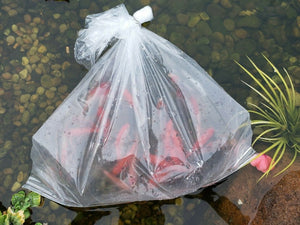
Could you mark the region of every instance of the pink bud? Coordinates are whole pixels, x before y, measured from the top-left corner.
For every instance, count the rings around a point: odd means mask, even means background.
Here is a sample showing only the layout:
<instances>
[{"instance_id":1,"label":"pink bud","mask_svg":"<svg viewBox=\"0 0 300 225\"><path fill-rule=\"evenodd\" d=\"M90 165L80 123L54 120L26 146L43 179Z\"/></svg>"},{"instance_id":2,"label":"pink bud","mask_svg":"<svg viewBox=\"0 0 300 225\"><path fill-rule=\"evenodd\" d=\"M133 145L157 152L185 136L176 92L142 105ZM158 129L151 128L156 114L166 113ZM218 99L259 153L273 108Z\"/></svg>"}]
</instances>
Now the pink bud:
<instances>
[{"instance_id":1,"label":"pink bud","mask_svg":"<svg viewBox=\"0 0 300 225\"><path fill-rule=\"evenodd\" d=\"M264 173L267 171L272 161L272 158L269 156L264 154L259 157L253 160L252 160L250 164L255 167L260 171Z\"/></svg>"}]
</instances>

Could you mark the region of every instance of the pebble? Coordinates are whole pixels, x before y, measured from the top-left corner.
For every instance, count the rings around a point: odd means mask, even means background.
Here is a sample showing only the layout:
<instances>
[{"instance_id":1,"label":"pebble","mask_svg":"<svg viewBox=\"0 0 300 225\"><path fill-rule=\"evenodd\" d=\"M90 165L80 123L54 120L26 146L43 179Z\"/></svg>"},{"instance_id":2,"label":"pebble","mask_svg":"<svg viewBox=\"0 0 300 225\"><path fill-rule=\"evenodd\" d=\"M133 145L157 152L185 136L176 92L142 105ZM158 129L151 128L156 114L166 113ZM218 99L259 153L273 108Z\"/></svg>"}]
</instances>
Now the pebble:
<instances>
[{"instance_id":1,"label":"pebble","mask_svg":"<svg viewBox=\"0 0 300 225\"><path fill-rule=\"evenodd\" d=\"M27 125L30 119L30 115L29 111L24 111L22 115L21 120L22 124Z\"/></svg>"},{"instance_id":2,"label":"pebble","mask_svg":"<svg viewBox=\"0 0 300 225\"><path fill-rule=\"evenodd\" d=\"M6 188L7 188L11 185L12 181L12 176L11 175L7 175L4 180L3 182L3 186Z\"/></svg>"},{"instance_id":3,"label":"pebble","mask_svg":"<svg viewBox=\"0 0 300 225\"><path fill-rule=\"evenodd\" d=\"M55 92L48 90L47 90L45 94L48 99L51 99L55 97Z\"/></svg>"},{"instance_id":4,"label":"pebble","mask_svg":"<svg viewBox=\"0 0 300 225\"><path fill-rule=\"evenodd\" d=\"M24 94L20 96L20 103L24 103L28 102L31 96L29 95L31 94Z\"/></svg>"},{"instance_id":5,"label":"pebble","mask_svg":"<svg viewBox=\"0 0 300 225\"><path fill-rule=\"evenodd\" d=\"M41 96L42 95L43 95L45 91L44 87L41 87L41 86L37 88L36 93Z\"/></svg>"},{"instance_id":6,"label":"pebble","mask_svg":"<svg viewBox=\"0 0 300 225\"><path fill-rule=\"evenodd\" d=\"M230 19L225 19L223 23L224 23L224 25L225 29L229 31L233 31L235 27L235 23L234 20Z\"/></svg>"},{"instance_id":7,"label":"pebble","mask_svg":"<svg viewBox=\"0 0 300 225\"><path fill-rule=\"evenodd\" d=\"M4 175L14 174L13 173L13 169L11 168L5 168L3 171Z\"/></svg>"},{"instance_id":8,"label":"pebble","mask_svg":"<svg viewBox=\"0 0 300 225\"><path fill-rule=\"evenodd\" d=\"M59 27L60 33L64 33L68 28L66 24L61 24Z\"/></svg>"},{"instance_id":9,"label":"pebble","mask_svg":"<svg viewBox=\"0 0 300 225\"><path fill-rule=\"evenodd\" d=\"M47 49L45 45L40 45L40 46L37 51L42 54L47 52Z\"/></svg>"},{"instance_id":10,"label":"pebble","mask_svg":"<svg viewBox=\"0 0 300 225\"><path fill-rule=\"evenodd\" d=\"M11 28L12 31L16 33L17 31L18 33L18 26L15 24L13 24Z\"/></svg>"},{"instance_id":11,"label":"pebble","mask_svg":"<svg viewBox=\"0 0 300 225\"><path fill-rule=\"evenodd\" d=\"M41 18L39 17L35 17L33 20L34 23L37 24L41 23Z\"/></svg>"},{"instance_id":12,"label":"pebble","mask_svg":"<svg viewBox=\"0 0 300 225\"><path fill-rule=\"evenodd\" d=\"M31 21L32 20L30 15L29 14L25 14L23 18L24 18L24 22L26 23L30 23Z\"/></svg>"},{"instance_id":13,"label":"pebble","mask_svg":"<svg viewBox=\"0 0 300 225\"><path fill-rule=\"evenodd\" d=\"M2 78L6 80L7 80L11 79L12 75L8 72L6 72L2 74Z\"/></svg>"},{"instance_id":14,"label":"pebble","mask_svg":"<svg viewBox=\"0 0 300 225\"><path fill-rule=\"evenodd\" d=\"M41 58L41 62L45 64L46 63L48 63L50 59L48 58L50 57L44 56Z\"/></svg>"},{"instance_id":15,"label":"pebble","mask_svg":"<svg viewBox=\"0 0 300 225\"><path fill-rule=\"evenodd\" d=\"M62 69L65 70L71 66L70 62L66 61L62 64Z\"/></svg>"},{"instance_id":16,"label":"pebble","mask_svg":"<svg viewBox=\"0 0 300 225\"><path fill-rule=\"evenodd\" d=\"M17 182L21 183L24 179L24 175L23 171L20 171L18 174L17 178Z\"/></svg>"},{"instance_id":17,"label":"pebble","mask_svg":"<svg viewBox=\"0 0 300 225\"><path fill-rule=\"evenodd\" d=\"M20 71L19 74L20 78L24 80L27 78L28 74L28 70L26 69L24 69Z\"/></svg>"},{"instance_id":18,"label":"pebble","mask_svg":"<svg viewBox=\"0 0 300 225\"><path fill-rule=\"evenodd\" d=\"M149 5L151 1L149 0L140 0L141 4L144 5Z\"/></svg>"},{"instance_id":19,"label":"pebble","mask_svg":"<svg viewBox=\"0 0 300 225\"><path fill-rule=\"evenodd\" d=\"M39 96L37 94L33 94L30 98L30 101L34 103L38 101Z\"/></svg>"},{"instance_id":20,"label":"pebble","mask_svg":"<svg viewBox=\"0 0 300 225\"><path fill-rule=\"evenodd\" d=\"M55 109L55 107L50 105L51 106L47 106L45 109L45 112L49 115L51 115Z\"/></svg>"},{"instance_id":21,"label":"pebble","mask_svg":"<svg viewBox=\"0 0 300 225\"><path fill-rule=\"evenodd\" d=\"M62 94L67 92L68 88L66 85L63 85L58 88L58 92L62 93Z\"/></svg>"},{"instance_id":22,"label":"pebble","mask_svg":"<svg viewBox=\"0 0 300 225\"><path fill-rule=\"evenodd\" d=\"M293 57L295 56L291 57L290 56L289 61L292 65L293 64L297 62L297 57Z\"/></svg>"},{"instance_id":23,"label":"pebble","mask_svg":"<svg viewBox=\"0 0 300 225\"><path fill-rule=\"evenodd\" d=\"M14 121L13 124L18 127L22 125L23 124L19 121Z\"/></svg>"},{"instance_id":24,"label":"pebble","mask_svg":"<svg viewBox=\"0 0 300 225\"><path fill-rule=\"evenodd\" d=\"M16 181L11 188L12 193L13 192L16 192L21 186L21 184L20 183Z\"/></svg>"},{"instance_id":25,"label":"pebble","mask_svg":"<svg viewBox=\"0 0 300 225\"><path fill-rule=\"evenodd\" d=\"M221 57L220 53L216 51L212 51L211 56L211 58L212 62L216 62L220 61Z\"/></svg>"},{"instance_id":26,"label":"pebble","mask_svg":"<svg viewBox=\"0 0 300 225\"><path fill-rule=\"evenodd\" d=\"M11 9L8 11L8 15L12 17L13 16L17 15L18 13L15 9Z\"/></svg>"},{"instance_id":27,"label":"pebble","mask_svg":"<svg viewBox=\"0 0 300 225\"><path fill-rule=\"evenodd\" d=\"M175 216L177 211L175 206L171 205L168 207L168 212L170 216Z\"/></svg>"},{"instance_id":28,"label":"pebble","mask_svg":"<svg viewBox=\"0 0 300 225\"><path fill-rule=\"evenodd\" d=\"M234 32L237 38L238 36L239 39L243 39L247 37L248 35L247 31L244 29L236 29Z\"/></svg>"},{"instance_id":29,"label":"pebble","mask_svg":"<svg viewBox=\"0 0 300 225\"><path fill-rule=\"evenodd\" d=\"M52 210L57 210L59 207L60 206L56 203L52 201L50 201L49 205Z\"/></svg>"},{"instance_id":30,"label":"pebble","mask_svg":"<svg viewBox=\"0 0 300 225\"><path fill-rule=\"evenodd\" d=\"M183 204L183 199L182 198L178 198L176 199L175 200L175 205L179 206Z\"/></svg>"},{"instance_id":31,"label":"pebble","mask_svg":"<svg viewBox=\"0 0 300 225\"><path fill-rule=\"evenodd\" d=\"M199 15L202 20L206 21L210 19L209 15L205 12L200 12L200 14Z\"/></svg>"},{"instance_id":32,"label":"pebble","mask_svg":"<svg viewBox=\"0 0 300 225\"><path fill-rule=\"evenodd\" d=\"M54 15L53 13L53 18L55 19L59 19L61 15L59 13L55 13Z\"/></svg>"},{"instance_id":33,"label":"pebble","mask_svg":"<svg viewBox=\"0 0 300 225\"><path fill-rule=\"evenodd\" d=\"M0 96L4 95L5 91L3 88L0 88Z\"/></svg>"},{"instance_id":34,"label":"pebble","mask_svg":"<svg viewBox=\"0 0 300 225\"><path fill-rule=\"evenodd\" d=\"M11 35L9 35L6 39L8 45L13 45L15 41L15 37Z\"/></svg>"},{"instance_id":35,"label":"pebble","mask_svg":"<svg viewBox=\"0 0 300 225\"><path fill-rule=\"evenodd\" d=\"M188 23L188 27L192 27L191 28L196 26L201 19L200 15L194 15L189 19Z\"/></svg>"},{"instance_id":36,"label":"pebble","mask_svg":"<svg viewBox=\"0 0 300 225\"><path fill-rule=\"evenodd\" d=\"M41 79L41 85L46 88L49 88L53 86L52 77L49 75L46 74L42 76Z\"/></svg>"},{"instance_id":37,"label":"pebble","mask_svg":"<svg viewBox=\"0 0 300 225\"><path fill-rule=\"evenodd\" d=\"M37 27L33 27L32 29L32 33L37 34L38 34L39 30L39 28ZM38 42L38 41L37 39L34 43L34 46L37 46Z\"/></svg>"},{"instance_id":38,"label":"pebble","mask_svg":"<svg viewBox=\"0 0 300 225\"><path fill-rule=\"evenodd\" d=\"M35 46L31 47L27 53L27 55L31 56L35 55L36 51L37 53L37 48L38 47Z\"/></svg>"},{"instance_id":39,"label":"pebble","mask_svg":"<svg viewBox=\"0 0 300 225\"><path fill-rule=\"evenodd\" d=\"M195 208L195 204L191 203L190 203L186 206L186 210L189 211L193 210Z\"/></svg>"},{"instance_id":40,"label":"pebble","mask_svg":"<svg viewBox=\"0 0 300 225\"><path fill-rule=\"evenodd\" d=\"M38 62L39 60L40 62L40 57L37 55L32 55L29 60L31 64L34 64Z\"/></svg>"},{"instance_id":41,"label":"pebble","mask_svg":"<svg viewBox=\"0 0 300 225\"><path fill-rule=\"evenodd\" d=\"M176 15L177 21L178 19L179 24L184 25L186 25L187 24L189 20L189 16L185 14L180 13Z\"/></svg>"},{"instance_id":42,"label":"pebble","mask_svg":"<svg viewBox=\"0 0 300 225\"><path fill-rule=\"evenodd\" d=\"M221 0L221 2L220 2L223 7L226 8L231 8L232 6L231 2L228 0Z\"/></svg>"},{"instance_id":43,"label":"pebble","mask_svg":"<svg viewBox=\"0 0 300 225\"><path fill-rule=\"evenodd\" d=\"M24 65L24 66L28 64L29 64L29 59L28 58L24 56L23 58L22 56L22 65Z\"/></svg>"}]
</instances>

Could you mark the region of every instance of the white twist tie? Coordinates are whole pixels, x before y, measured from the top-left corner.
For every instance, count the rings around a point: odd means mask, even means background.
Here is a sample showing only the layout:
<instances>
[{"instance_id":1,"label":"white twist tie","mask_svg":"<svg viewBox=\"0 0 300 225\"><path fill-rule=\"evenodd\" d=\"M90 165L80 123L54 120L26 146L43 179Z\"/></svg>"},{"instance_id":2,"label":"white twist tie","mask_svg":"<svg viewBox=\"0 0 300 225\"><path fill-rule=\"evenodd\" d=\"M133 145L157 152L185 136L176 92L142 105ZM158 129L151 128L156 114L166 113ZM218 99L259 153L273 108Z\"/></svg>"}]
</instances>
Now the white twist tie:
<instances>
[{"instance_id":1,"label":"white twist tie","mask_svg":"<svg viewBox=\"0 0 300 225\"><path fill-rule=\"evenodd\" d=\"M151 21L153 19L153 15L152 8L150 6L146 6L142 8L134 13L133 16L140 24L144 24L143 23Z\"/></svg>"}]
</instances>

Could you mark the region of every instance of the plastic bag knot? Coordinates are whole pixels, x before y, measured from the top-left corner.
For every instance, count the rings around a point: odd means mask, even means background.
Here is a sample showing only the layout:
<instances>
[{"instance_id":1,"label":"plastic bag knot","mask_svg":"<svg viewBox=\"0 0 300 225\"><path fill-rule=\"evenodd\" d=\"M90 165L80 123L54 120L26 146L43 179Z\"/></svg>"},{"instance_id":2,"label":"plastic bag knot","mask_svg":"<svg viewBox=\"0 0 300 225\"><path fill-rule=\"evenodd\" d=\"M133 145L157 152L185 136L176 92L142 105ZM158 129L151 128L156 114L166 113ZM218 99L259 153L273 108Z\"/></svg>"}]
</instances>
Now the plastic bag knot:
<instances>
[{"instance_id":1,"label":"plastic bag knot","mask_svg":"<svg viewBox=\"0 0 300 225\"><path fill-rule=\"evenodd\" d=\"M131 37L136 34L137 31L140 30L142 23L149 21L153 18L152 9L148 6L145 7L135 12L133 16L130 15L123 4L102 13L90 15L86 17L85 25L85 29L80 30L75 44L74 53L76 61L85 66L88 70L96 63L98 59L102 54L115 40L124 39Z\"/></svg>"}]
</instances>

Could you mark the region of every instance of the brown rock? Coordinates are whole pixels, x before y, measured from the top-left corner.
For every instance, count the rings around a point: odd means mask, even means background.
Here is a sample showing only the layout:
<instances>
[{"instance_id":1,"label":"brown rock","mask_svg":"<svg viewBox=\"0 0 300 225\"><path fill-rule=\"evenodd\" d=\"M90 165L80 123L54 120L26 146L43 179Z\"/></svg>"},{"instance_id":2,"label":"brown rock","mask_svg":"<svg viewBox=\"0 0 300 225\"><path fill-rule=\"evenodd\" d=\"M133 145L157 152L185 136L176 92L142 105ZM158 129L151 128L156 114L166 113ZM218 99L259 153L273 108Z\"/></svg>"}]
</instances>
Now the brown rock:
<instances>
[{"instance_id":1,"label":"brown rock","mask_svg":"<svg viewBox=\"0 0 300 225\"><path fill-rule=\"evenodd\" d=\"M283 177L278 184L277 184L265 195L260 204L256 216L250 225L262 225L260 224L269 225L279 224L282 225L296 225L300 224L300 170L296 171L290 172Z\"/></svg>"}]
</instances>

